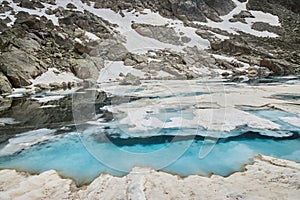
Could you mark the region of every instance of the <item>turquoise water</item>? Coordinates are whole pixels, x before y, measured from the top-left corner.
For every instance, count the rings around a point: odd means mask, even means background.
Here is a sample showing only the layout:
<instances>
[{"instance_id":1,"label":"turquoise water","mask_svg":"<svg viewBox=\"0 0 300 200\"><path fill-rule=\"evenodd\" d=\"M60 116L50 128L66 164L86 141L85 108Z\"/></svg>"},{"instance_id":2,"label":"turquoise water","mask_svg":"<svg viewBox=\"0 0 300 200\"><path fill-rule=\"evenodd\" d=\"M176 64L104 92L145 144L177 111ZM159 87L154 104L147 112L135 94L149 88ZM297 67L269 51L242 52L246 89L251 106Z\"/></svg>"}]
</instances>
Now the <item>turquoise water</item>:
<instances>
[{"instance_id":1,"label":"turquoise water","mask_svg":"<svg viewBox=\"0 0 300 200\"><path fill-rule=\"evenodd\" d=\"M269 139L238 139L231 141L219 141L208 155L202 159L198 157L200 148L203 144L203 140L186 140L177 142L145 145L138 144L129 146L117 146L111 143L98 143L90 137L80 137L75 133L70 133L52 140L44 142L34 146L15 155L1 158L0 168L9 168L36 173L42 172L51 169L56 169L62 176L73 178L79 186L80 185L91 182L96 177L103 172L119 176L125 175L135 166L152 167L183 176L187 176L193 174L198 174L207 176L213 173L226 176L235 171L241 170L246 163L251 163L251 159L255 154L260 153L280 158L289 159L300 162L300 139L283 140ZM182 152L177 155L175 150L179 150ZM158 154L150 154L161 150ZM180 149L184 146L184 152Z\"/></svg>"}]
</instances>

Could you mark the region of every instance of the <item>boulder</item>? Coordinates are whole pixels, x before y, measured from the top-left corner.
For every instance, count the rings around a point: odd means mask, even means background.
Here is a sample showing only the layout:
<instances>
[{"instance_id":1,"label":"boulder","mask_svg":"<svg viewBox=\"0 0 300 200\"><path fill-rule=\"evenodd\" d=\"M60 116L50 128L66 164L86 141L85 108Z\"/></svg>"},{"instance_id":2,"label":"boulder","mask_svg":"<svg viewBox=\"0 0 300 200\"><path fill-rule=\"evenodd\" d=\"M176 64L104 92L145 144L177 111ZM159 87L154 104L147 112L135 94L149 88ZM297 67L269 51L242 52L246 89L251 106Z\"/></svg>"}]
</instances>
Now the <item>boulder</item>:
<instances>
[{"instance_id":1,"label":"boulder","mask_svg":"<svg viewBox=\"0 0 300 200\"><path fill-rule=\"evenodd\" d=\"M255 18L250 11L246 10L243 10L238 14L233 15L234 18Z\"/></svg>"},{"instance_id":2,"label":"boulder","mask_svg":"<svg viewBox=\"0 0 300 200\"><path fill-rule=\"evenodd\" d=\"M26 86L31 84L30 79L34 78L46 71L46 68L45 68L41 66L45 66L45 64L41 65L40 63L43 61L38 61L38 59L31 54L15 48L12 48L12 50L7 52L2 53L0 56L0 71L2 71L7 77L10 81L13 87L17 87Z\"/></svg>"},{"instance_id":3,"label":"boulder","mask_svg":"<svg viewBox=\"0 0 300 200\"><path fill-rule=\"evenodd\" d=\"M25 51L29 53L31 53L35 52L41 48L40 44L35 40L30 38L13 38L15 39L11 42L21 50Z\"/></svg>"},{"instance_id":4,"label":"boulder","mask_svg":"<svg viewBox=\"0 0 300 200\"><path fill-rule=\"evenodd\" d=\"M68 3L66 7L70 9L77 9L77 8L74 4L70 3Z\"/></svg>"},{"instance_id":5,"label":"boulder","mask_svg":"<svg viewBox=\"0 0 300 200\"><path fill-rule=\"evenodd\" d=\"M140 79L139 77L132 75L134 74L129 73L127 74L126 75L120 83L120 85L139 85L141 84Z\"/></svg>"},{"instance_id":6,"label":"boulder","mask_svg":"<svg viewBox=\"0 0 300 200\"><path fill-rule=\"evenodd\" d=\"M100 69L104 66L104 63L102 59L100 58L89 58L85 59L72 59L70 62L73 67L72 66L72 70L75 75L76 76L81 79L91 79L92 81L96 81L98 78Z\"/></svg>"},{"instance_id":7,"label":"boulder","mask_svg":"<svg viewBox=\"0 0 300 200\"><path fill-rule=\"evenodd\" d=\"M6 76L1 72L0 73L0 95L3 94L7 93L11 93L12 91L12 86Z\"/></svg>"},{"instance_id":8,"label":"boulder","mask_svg":"<svg viewBox=\"0 0 300 200\"><path fill-rule=\"evenodd\" d=\"M269 59L265 58L260 61L260 65L261 67L265 67L269 69L269 70L273 72L272 75L279 76L291 74L293 74L294 69L292 64L286 61L278 59ZM299 66L294 67L297 68L299 68Z\"/></svg>"},{"instance_id":9,"label":"boulder","mask_svg":"<svg viewBox=\"0 0 300 200\"><path fill-rule=\"evenodd\" d=\"M52 89L50 88L52 87L47 84L39 83L41 84L36 84L35 87L37 87L41 89L42 90L47 90Z\"/></svg>"},{"instance_id":10,"label":"boulder","mask_svg":"<svg viewBox=\"0 0 300 200\"><path fill-rule=\"evenodd\" d=\"M128 51L124 45L120 43L115 40L111 39L106 39L108 40L103 40L98 43L89 54L91 56L96 57L100 57L104 59L108 59L112 61L122 61L126 59Z\"/></svg>"},{"instance_id":11,"label":"boulder","mask_svg":"<svg viewBox=\"0 0 300 200\"><path fill-rule=\"evenodd\" d=\"M176 31L172 28L164 26L158 26L146 24L139 24L135 23L132 26L136 32L143 36L152 38L157 40L161 42L176 45L182 45L181 39L178 35Z\"/></svg>"}]
</instances>

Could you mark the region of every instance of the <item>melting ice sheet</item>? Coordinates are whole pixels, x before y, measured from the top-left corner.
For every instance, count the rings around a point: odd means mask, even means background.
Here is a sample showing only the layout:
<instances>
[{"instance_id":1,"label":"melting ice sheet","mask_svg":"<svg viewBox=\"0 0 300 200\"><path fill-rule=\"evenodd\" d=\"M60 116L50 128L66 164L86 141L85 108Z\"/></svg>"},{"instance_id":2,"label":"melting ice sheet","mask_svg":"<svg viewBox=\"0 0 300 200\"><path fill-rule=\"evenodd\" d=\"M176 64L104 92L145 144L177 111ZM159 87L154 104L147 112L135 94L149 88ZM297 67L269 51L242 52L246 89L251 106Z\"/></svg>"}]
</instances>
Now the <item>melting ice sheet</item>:
<instances>
[{"instance_id":1,"label":"melting ice sheet","mask_svg":"<svg viewBox=\"0 0 300 200\"><path fill-rule=\"evenodd\" d=\"M75 125L80 134L72 129L40 129L19 134L10 138L0 146L0 169L9 168L36 173L51 169L57 170L61 175L72 178L80 185L90 182L102 172L120 176L127 174L135 166L150 167L185 176L193 174L208 175L212 173L226 176L231 173L242 169L243 165L250 162L252 157L258 153L300 162L300 129L298 124L300 116L299 98L290 98L299 96L299 83L256 86L244 84L230 84L198 80L190 81L144 81L140 86L121 86L114 83L106 83L99 86L108 93L109 98L104 107L100 108L92 118ZM88 114L86 109L93 103L89 98L85 105L84 98L78 97L78 102L85 109L83 114ZM85 95L83 90L78 95ZM77 102L74 96L72 102ZM208 115L213 120L209 122ZM203 155L202 149L207 150ZM46 109L56 109L50 107Z\"/></svg>"}]
</instances>

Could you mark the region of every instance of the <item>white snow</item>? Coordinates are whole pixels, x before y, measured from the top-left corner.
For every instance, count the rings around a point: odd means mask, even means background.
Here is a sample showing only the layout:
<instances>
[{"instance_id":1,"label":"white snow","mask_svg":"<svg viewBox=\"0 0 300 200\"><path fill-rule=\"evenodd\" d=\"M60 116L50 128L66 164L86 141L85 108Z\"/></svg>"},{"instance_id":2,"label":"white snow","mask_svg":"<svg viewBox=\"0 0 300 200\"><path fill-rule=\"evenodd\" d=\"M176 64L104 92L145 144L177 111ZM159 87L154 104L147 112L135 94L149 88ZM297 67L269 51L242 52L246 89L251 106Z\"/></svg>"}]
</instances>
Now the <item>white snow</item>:
<instances>
[{"instance_id":1,"label":"white snow","mask_svg":"<svg viewBox=\"0 0 300 200\"><path fill-rule=\"evenodd\" d=\"M242 31L246 33L254 35L260 37L278 37L278 35L277 34L266 31L260 32L262 31L257 31L251 28L252 23L257 22L263 22L268 23L275 26L280 26L279 20L278 16L273 15L269 13L265 13L260 11L249 11L256 17L254 18L246 19L247 24L239 22L230 22L229 19L233 17L233 15L240 13L240 11L245 10L247 10L246 7L247 2L242 3L237 0L233 0L233 1L237 6L236 8L232 10L229 14L219 17L224 21L220 22L215 22L211 20L209 20L209 18L207 23L194 21L196 22L193 22L197 24L206 25L215 28L219 28L233 34L238 34L237 30L238 31Z\"/></svg>"},{"instance_id":2,"label":"white snow","mask_svg":"<svg viewBox=\"0 0 300 200\"><path fill-rule=\"evenodd\" d=\"M75 76L73 73L69 72L60 72L58 69L54 68L49 68L47 72L44 73L40 76L33 80L32 79L32 83L33 85L42 84L58 83L69 82L81 82L81 80L76 77Z\"/></svg>"},{"instance_id":3,"label":"white snow","mask_svg":"<svg viewBox=\"0 0 300 200\"><path fill-rule=\"evenodd\" d=\"M43 106L38 107L40 108L54 108L59 106L57 105L45 105Z\"/></svg>"},{"instance_id":4,"label":"white snow","mask_svg":"<svg viewBox=\"0 0 300 200\"><path fill-rule=\"evenodd\" d=\"M122 61L115 62L109 61L108 60L105 64L105 67L101 69L97 83L98 82L102 83L104 82L108 82L115 81L121 78L118 74L122 73L125 75L128 73L130 73L141 78L144 78L144 74L142 71L132 68L134 67L129 66L125 66Z\"/></svg>"},{"instance_id":5,"label":"white snow","mask_svg":"<svg viewBox=\"0 0 300 200\"><path fill-rule=\"evenodd\" d=\"M87 32L86 30L85 35L86 37L91 40L99 40L100 38L94 34L90 32Z\"/></svg>"},{"instance_id":6,"label":"white snow","mask_svg":"<svg viewBox=\"0 0 300 200\"><path fill-rule=\"evenodd\" d=\"M41 103L45 103L51 101L58 100L63 98L66 96L60 95L55 95L51 96L37 97L33 97L30 99L35 100Z\"/></svg>"}]
</instances>

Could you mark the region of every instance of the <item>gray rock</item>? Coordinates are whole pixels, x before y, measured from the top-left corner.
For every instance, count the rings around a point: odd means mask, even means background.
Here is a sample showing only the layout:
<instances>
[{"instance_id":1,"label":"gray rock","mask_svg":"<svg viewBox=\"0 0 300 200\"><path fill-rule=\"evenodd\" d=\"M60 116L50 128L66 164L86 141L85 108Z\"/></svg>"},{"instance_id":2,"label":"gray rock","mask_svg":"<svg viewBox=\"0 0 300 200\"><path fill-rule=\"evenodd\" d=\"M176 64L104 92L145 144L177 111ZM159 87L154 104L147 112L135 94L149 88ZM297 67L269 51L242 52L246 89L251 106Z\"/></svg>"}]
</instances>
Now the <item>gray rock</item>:
<instances>
[{"instance_id":1,"label":"gray rock","mask_svg":"<svg viewBox=\"0 0 300 200\"><path fill-rule=\"evenodd\" d=\"M288 62L284 60L276 59L266 59L266 58L261 60L260 65L261 67L265 67L269 69L269 70L273 72L273 75L278 76L293 74L295 68L299 68L299 64L298 67L296 64L295 66Z\"/></svg>"},{"instance_id":2,"label":"gray rock","mask_svg":"<svg viewBox=\"0 0 300 200\"><path fill-rule=\"evenodd\" d=\"M182 45L182 42L176 31L172 28L164 26L157 26L146 24L136 24L135 22L134 26L132 26L136 32L143 36L152 38L165 43L176 45Z\"/></svg>"},{"instance_id":3,"label":"gray rock","mask_svg":"<svg viewBox=\"0 0 300 200\"><path fill-rule=\"evenodd\" d=\"M234 18L255 18L250 11L246 10L243 10L238 14L233 15Z\"/></svg>"},{"instance_id":4,"label":"gray rock","mask_svg":"<svg viewBox=\"0 0 300 200\"><path fill-rule=\"evenodd\" d=\"M50 83L49 86L50 86L52 90L56 90L60 88L62 88L62 84L61 83L53 82L55 83Z\"/></svg>"},{"instance_id":5,"label":"gray rock","mask_svg":"<svg viewBox=\"0 0 300 200\"><path fill-rule=\"evenodd\" d=\"M2 53L2 55L0 55L0 69L9 79L13 87L18 87L30 85L31 83L29 80L36 77L42 73L46 71L47 70L41 66L38 62L37 58L30 54L15 48L14 47L11 51Z\"/></svg>"},{"instance_id":6,"label":"gray rock","mask_svg":"<svg viewBox=\"0 0 300 200\"><path fill-rule=\"evenodd\" d=\"M99 42L90 52L89 55L90 55L94 57L100 57L104 59L108 59L112 61L122 61L126 59L128 51L124 45L112 39L107 39L109 40L104 40Z\"/></svg>"},{"instance_id":7,"label":"gray rock","mask_svg":"<svg viewBox=\"0 0 300 200\"><path fill-rule=\"evenodd\" d=\"M24 51L32 53L38 51L41 47L39 43L35 40L30 38L13 38L15 39L11 42L20 49Z\"/></svg>"},{"instance_id":8,"label":"gray rock","mask_svg":"<svg viewBox=\"0 0 300 200\"><path fill-rule=\"evenodd\" d=\"M124 62L124 65L127 66L132 66L136 64L137 63L133 60L129 58L126 58Z\"/></svg>"},{"instance_id":9,"label":"gray rock","mask_svg":"<svg viewBox=\"0 0 300 200\"><path fill-rule=\"evenodd\" d=\"M43 90L50 90L51 88L52 87L47 84L39 83L41 84L36 84L35 87L37 87Z\"/></svg>"},{"instance_id":10,"label":"gray rock","mask_svg":"<svg viewBox=\"0 0 300 200\"><path fill-rule=\"evenodd\" d=\"M133 54L132 53L131 58L138 63L148 62L147 61L147 57L143 56L144 55Z\"/></svg>"},{"instance_id":11,"label":"gray rock","mask_svg":"<svg viewBox=\"0 0 300 200\"><path fill-rule=\"evenodd\" d=\"M0 94L11 93L12 91L12 86L6 76L1 72L0 73Z\"/></svg>"},{"instance_id":12,"label":"gray rock","mask_svg":"<svg viewBox=\"0 0 300 200\"><path fill-rule=\"evenodd\" d=\"M130 73L126 74L126 75L120 83L120 85L140 85L141 83L139 77L135 76Z\"/></svg>"},{"instance_id":13,"label":"gray rock","mask_svg":"<svg viewBox=\"0 0 300 200\"><path fill-rule=\"evenodd\" d=\"M70 9L77 9L77 8L74 4L70 3L68 3L66 7Z\"/></svg>"},{"instance_id":14,"label":"gray rock","mask_svg":"<svg viewBox=\"0 0 300 200\"><path fill-rule=\"evenodd\" d=\"M91 79L92 81L96 81L98 78L99 71L104 65L104 63L102 59L100 58L90 58L92 57L85 59L71 59L70 62L73 67L72 66L72 70L77 77L81 79Z\"/></svg>"}]
</instances>

